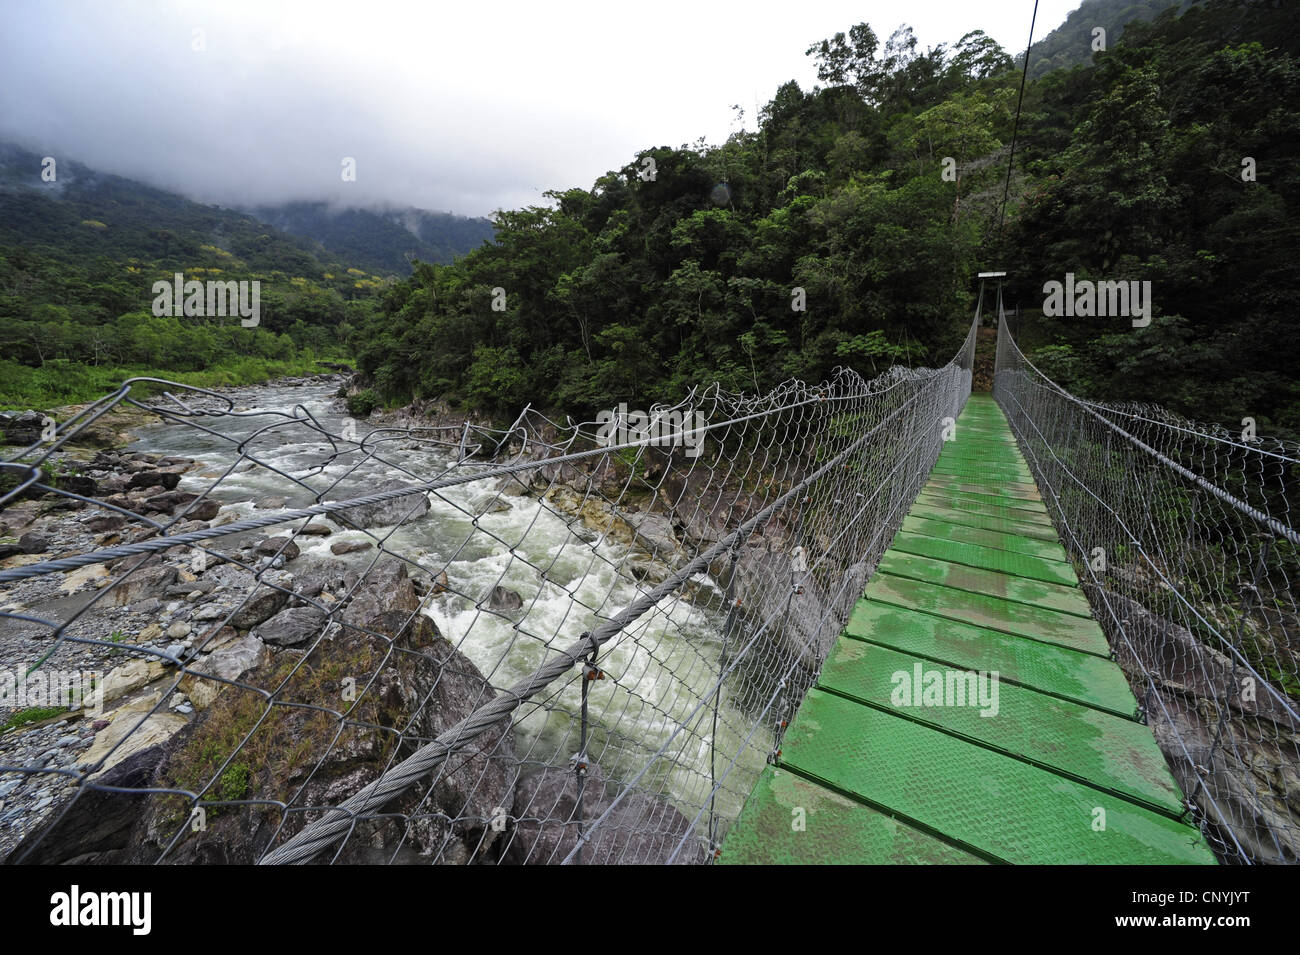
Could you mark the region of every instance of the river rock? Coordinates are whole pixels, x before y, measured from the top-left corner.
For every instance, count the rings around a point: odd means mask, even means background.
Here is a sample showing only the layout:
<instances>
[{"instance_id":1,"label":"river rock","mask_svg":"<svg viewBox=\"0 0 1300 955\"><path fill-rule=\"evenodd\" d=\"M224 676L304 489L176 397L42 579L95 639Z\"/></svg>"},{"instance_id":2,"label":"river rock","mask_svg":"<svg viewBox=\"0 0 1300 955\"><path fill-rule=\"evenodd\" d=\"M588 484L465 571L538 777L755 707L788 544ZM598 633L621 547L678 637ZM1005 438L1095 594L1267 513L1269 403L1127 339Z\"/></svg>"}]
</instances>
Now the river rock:
<instances>
[{"instance_id":1,"label":"river rock","mask_svg":"<svg viewBox=\"0 0 1300 955\"><path fill-rule=\"evenodd\" d=\"M591 828L594 823L614 802L606 794L604 777L598 766L590 763L584 789L582 820L589 837L582 850L583 864L658 865L668 863L671 857L674 864L704 864L708 856L688 819L664 799L632 791L624 795L597 828ZM514 827L501 859L509 864L560 864L578 844L579 830L576 806L576 777L572 767L549 767L522 780L515 793Z\"/></svg>"},{"instance_id":2,"label":"river rock","mask_svg":"<svg viewBox=\"0 0 1300 955\"><path fill-rule=\"evenodd\" d=\"M270 658L270 652L263 641L257 636L246 634L221 643L213 643L217 648L201 660L190 665L186 674L181 680L179 686L193 704L200 709L208 707L227 686L218 680L236 681L240 680L250 669L264 665ZM219 680L207 679L204 677L215 677Z\"/></svg>"},{"instance_id":3,"label":"river rock","mask_svg":"<svg viewBox=\"0 0 1300 955\"><path fill-rule=\"evenodd\" d=\"M31 410L19 412L8 412L0 413L0 433L4 444L15 446L28 446L41 440L44 427L45 414Z\"/></svg>"},{"instance_id":4,"label":"river rock","mask_svg":"<svg viewBox=\"0 0 1300 955\"><path fill-rule=\"evenodd\" d=\"M331 544L330 551L336 555L358 552L370 549L373 545L372 541L364 540L341 540Z\"/></svg>"},{"instance_id":5,"label":"river rock","mask_svg":"<svg viewBox=\"0 0 1300 955\"><path fill-rule=\"evenodd\" d=\"M638 512L625 515L624 519L633 529L637 540L651 551L652 556L661 561L672 563L684 556L680 541L676 537L671 520L666 515L650 512Z\"/></svg>"},{"instance_id":6,"label":"river rock","mask_svg":"<svg viewBox=\"0 0 1300 955\"><path fill-rule=\"evenodd\" d=\"M508 864L560 864L578 843L579 828L576 808L577 788L576 774L573 767L547 767L520 779L515 792L513 816L515 821L502 855L502 861ZM588 827L598 817L606 803L604 777L599 765L590 762L585 781L582 819Z\"/></svg>"},{"instance_id":7,"label":"river rock","mask_svg":"<svg viewBox=\"0 0 1300 955\"><path fill-rule=\"evenodd\" d=\"M161 693L155 692L118 708L109 717L109 725L97 735L95 742L82 756L82 762L93 764L106 760L92 775L93 779L132 755L169 739L187 724L185 719L162 708L148 716L161 699Z\"/></svg>"},{"instance_id":8,"label":"river rock","mask_svg":"<svg viewBox=\"0 0 1300 955\"><path fill-rule=\"evenodd\" d=\"M294 591L300 598L315 598L324 590L344 591L359 579L357 572L351 571L343 561L327 560L308 567L294 580Z\"/></svg>"},{"instance_id":9,"label":"river rock","mask_svg":"<svg viewBox=\"0 0 1300 955\"><path fill-rule=\"evenodd\" d=\"M289 600L289 593L285 590L260 583L256 591L236 612L230 620L231 625L240 630L248 630L260 624L280 611Z\"/></svg>"},{"instance_id":10,"label":"river rock","mask_svg":"<svg viewBox=\"0 0 1300 955\"><path fill-rule=\"evenodd\" d=\"M164 594L166 587L175 581L177 569L173 566L155 564L142 567L125 576L122 569L114 570L118 580L112 591L114 603L118 605L134 603L146 597L159 596ZM133 566L129 563L123 566L128 567Z\"/></svg>"},{"instance_id":11,"label":"river rock","mask_svg":"<svg viewBox=\"0 0 1300 955\"><path fill-rule=\"evenodd\" d=\"M500 586L495 586L489 595L488 604L490 610L497 611L511 611L521 609L523 605L523 599L517 592Z\"/></svg>"},{"instance_id":12,"label":"river rock","mask_svg":"<svg viewBox=\"0 0 1300 955\"><path fill-rule=\"evenodd\" d=\"M328 621L327 614L314 607L306 606L283 610L259 626L256 633L266 643L276 646L295 646L305 643L321 634Z\"/></svg>"},{"instance_id":13,"label":"river rock","mask_svg":"<svg viewBox=\"0 0 1300 955\"><path fill-rule=\"evenodd\" d=\"M23 553L32 554L45 552L50 550L52 545L50 538L45 535L34 532L24 533L19 539L17 544Z\"/></svg>"},{"instance_id":14,"label":"river rock","mask_svg":"<svg viewBox=\"0 0 1300 955\"><path fill-rule=\"evenodd\" d=\"M661 865L670 863L681 865L704 864L708 859L698 831L693 831L689 820L667 801L641 793L628 793L613 809L605 820L594 832L584 851L584 863L595 865Z\"/></svg>"},{"instance_id":15,"label":"river rock","mask_svg":"<svg viewBox=\"0 0 1300 955\"><path fill-rule=\"evenodd\" d=\"M198 521L209 521L217 516L221 508L221 503L211 498L205 498L196 503L186 513L187 518Z\"/></svg>"},{"instance_id":16,"label":"river rock","mask_svg":"<svg viewBox=\"0 0 1300 955\"><path fill-rule=\"evenodd\" d=\"M107 582L109 576L107 571L101 564L90 564L72 571L64 572L64 576L59 589L66 594L71 594L89 585L98 587Z\"/></svg>"},{"instance_id":17,"label":"river rock","mask_svg":"<svg viewBox=\"0 0 1300 955\"><path fill-rule=\"evenodd\" d=\"M103 533L120 529L126 525L126 519L119 514L106 514L87 519L84 524L92 533Z\"/></svg>"},{"instance_id":18,"label":"river rock","mask_svg":"<svg viewBox=\"0 0 1300 955\"><path fill-rule=\"evenodd\" d=\"M260 554L283 557L286 561L294 559L300 555L300 548L288 536L276 536L264 540L256 545L256 552Z\"/></svg>"},{"instance_id":19,"label":"river rock","mask_svg":"<svg viewBox=\"0 0 1300 955\"><path fill-rule=\"evenodd\" d=\"M108 473L97 477L98 493L100 497L119 494L126 490L129 480L126 475L118 473Z\"/></svg>"},{"instance_id":20,"label":"river rock","mask_svg":"<svg viewBox=\"0 0 1300 955\"><path fill-rule=\"evenodd\" d=\"M150 656L133 659L116 667L107 674L100 685L103 689L95 694L97 698L102 703L110 702L163 677L166 672L165 664L156 657Z\"/></svg>"},{"instance_id":21,"label":"river rock","mask_svg":"<svg viewBox=\"0 0 1300 955\"><path fill-rule=\"evenodd\" d=\"M67 474L58 478L57 485L60 490L84 497L92 497L101 492L97 481L87 476L75 474Z\"/></svg>"},{"instance_id":22,"label":"river rock","mask_svg":"<svg viewBox=\"0 0 1300 955\"><path fill-rule=\"evenodd\" d=\"M133 753L100 775L96 782L105 788L84 788L66 811L53 811L51 823L32 832L3 860L5 864L28 864L39 865L111 863L127 844L128 836L147 800L147 794L139 791L149 786L158 767L165 757L166 746L157 744Z\"/></svg>"},{"instance_id":23,"label":"river rock","mask_svg":"<svg viewBox=\"0 0 1300 955\"><path fill-rule=\"evenodd\" d=\"M402 652L392 653L387 643L353 630L317 644L305 658L270 662L244 676L262 687L279 687L277 699L294 705L267 707L259 695L226 692L200 715L155 774L153 786L186 789L209 779L243 735L256 729L257 759L235 757L241 771L219 782L217 798L281 801L299 807L337 805L374 780L391 765L457 723L493 697L493 691L471 662L440 637L430 619L391 611L366 620L367 628L387 635ZM337 862L422 861L470 862L490 857L500 834L491 823L512 808L517 772L511 723L505 719L471 741L455 754L454 771L415 787L358 821L343 841ZM162 794L149 797L118 861L155 862L174 836L180 836L163 861L184 864L252 863L323 814L318 809L287 813L270 804L231 805L208 814L206 830L194 832L183 807ZM344 700L341 686L320 676L342 672L356 680L356 701ZM321 704L350 712L346 725L320 709ZM396 750L392 727L403 728ZM329 862L337 845L316 860Z\"/></svg>"},{"instance_id":24,"label":"river rock","mask_svg":"<svg viewBox=\"0 0 1300 955\"><path fill-rule=\"evenodd\" d=\"M357 585L356 590L341 618L342 624L352 627L363 627L367 621L388 611L400 611L409 616L419 608L420 602L412 581L408 577L406 563L395 559L386 559L367 572Z\"/></svg>"},{"instance_id":25,"label":"river rock","mask_svg":"<svg viewBox=\"0 0 1300 955\"><path fill-rule=\"evenodd\" d=\"M152 470L143 470L133 474L128 482L128 488L161 487L168 491L172 490L178 486L181 477L180 473L150 469Z\"/></svg>"},{"instance_id":26,"label":"river rock","mask_svg":"<svg viewBox=\"0 0 1300 955\"><path fill-rule=\"evenodd\" d=\"M379 503L358 505L335 512L332 517L336 522L361 529L379 526L390 526L410 523L424 516L431 509L427 494L422 491L412 491L412 493ZM392 480L364 489L364 495L375 494L411 486L404 481ZM361 492L351 496L364 496Z\"/></svg>"},{"instance_id":27,"label":"river rock","mask_svg":"<svg viewBox=\"0 0 1300 955\"><path fill-rule=\"evenodd\" d=\"M170 513L175 507L187 505L196 500L198 495L192 492L170 490L162 493L149 496L143 503L144 513Z\"/></svg>"}]
</instances>

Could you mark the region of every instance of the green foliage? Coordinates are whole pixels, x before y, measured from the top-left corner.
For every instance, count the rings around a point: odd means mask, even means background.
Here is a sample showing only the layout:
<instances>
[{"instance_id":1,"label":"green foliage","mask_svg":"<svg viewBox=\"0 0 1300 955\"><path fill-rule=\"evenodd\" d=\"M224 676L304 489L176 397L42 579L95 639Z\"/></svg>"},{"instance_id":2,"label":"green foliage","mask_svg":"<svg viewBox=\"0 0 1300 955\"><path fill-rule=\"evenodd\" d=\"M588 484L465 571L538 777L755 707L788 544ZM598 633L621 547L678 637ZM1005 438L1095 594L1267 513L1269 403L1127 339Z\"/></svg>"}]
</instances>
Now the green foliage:
<instances>
[{"instance_id":1,"label":"green foliage","mask_svg":"<svg viewBox=\"0 0 1300 955\"><path fill-rule=\"evenodd\" d=\"M1094 29L1100 27L1106 31L1106 43L1108 49L1120 39L1128 25L1135 20L1151 20L1170 8L1186 8L1197 0L1085 0L1067 16L1066 21L1032 46L1030 61L1030 78L1041 78L1053 71L1091 62L1094 55Z\"/></svg>"},{"instance_id":2,"label":"green foliage","mask_svg":"<svg viewBox=\"0 0 1300 955\"><path fill-rule=\"evenodd\" d=\"M22 726L56 717L66 712L61 708L57 707L30 707L11 713L0 727L0 731Z\"/></svg>"},{"instance_id":3,"label":"green foliage","mask_svg":"<svg viewBox=\"0 0 1300 955\"><path fill-rule=\"evenodd\" d=\"M10 361L0 360L0 408L46 408L95 400L120 387L124 380L134 377L160 377L206 388L257 383L278 377L318 374L323 370L314 353L308 350L283 360L234 356L222 358L200 371L180 371L157 366L86 365L74 362L53 362L34 368ZM133 395L152 393L153 389L146 384L133 385Z\"/></svg>"},{"instance_id":4,"label":"green foliage","mask_svg":"<svg viewBox=\"0 0 1300 955\"><path fill-rule=\"evenodd\" d=\"M1213 0L1176 18L1171 10L1151 24L1134 22L1093 68L1045 78L1030 92L1026 108L1035 118L1023 150L1030 176L1025 203L1009 224L1006 259L1024 264L1012 277L1011 298L1036 307L1043 302L1042 284L1073 272L1077 279L1150 281L1154 306L1152 324L1137 331L1126 318L1032 318L1025 323L1043 347L1033 359L1065 388L1092 399L1150 401L1197 419L1239 428L1242 417L1254 417L1270 435L1300 438L1300 393L1295 374L1300 352L1290 316L1300 291L1299 227L1300 171L1293 146L1300 134L1300 39L1283 28L1290 13L1271 4L1240 4ZM1243 181L1243 156L1254 159L1257 181Z\"/></svg>"},{"instance_id":5,"label":"green foliage","mask_svg":"<svg viewBox=\"0 0 1300 955\"><path fill-rule=\"evenodd\" d=\"M346 404L349 415L359 418L365 418L369 416L374 408L379 407L381 403L379 398L372 389L366 389L347 397Z\"/></svg>"},{"instance_id":6,"label":"green foliage","mask_svg":"<svg viewBox=\"0 0 1300 955\"><path fill-rule=\"evenodd\" d=\"M315 373L314 357L346 355L354 329L370 319L389 281L332 260L320 249L238 213L196 203L118 177L94 173L75 163L61 164L58 191L33 187L22 171L39 167L39 157L9 147L0 154L0 310L0 403L15 406L47 406L101 397L132 373L184 379L203 384L247 383L255 371L301 368ZM155 317L153 283L172 282L176 273L194 281L259 281L259 325L245 328L236 317Z\"/></svg>"},{"instance_id":7,"label":"green foliage","mask_svg":"<svg viewBox=\"0 0 1300 955\"><path fill-rule=\"evenodd\" d=\"M221 801L231 801L242 800L248 795L252 774L249 766L241 762L231 764L223 771L213 792L213 799Z\"/></svg>"}]
</instances>

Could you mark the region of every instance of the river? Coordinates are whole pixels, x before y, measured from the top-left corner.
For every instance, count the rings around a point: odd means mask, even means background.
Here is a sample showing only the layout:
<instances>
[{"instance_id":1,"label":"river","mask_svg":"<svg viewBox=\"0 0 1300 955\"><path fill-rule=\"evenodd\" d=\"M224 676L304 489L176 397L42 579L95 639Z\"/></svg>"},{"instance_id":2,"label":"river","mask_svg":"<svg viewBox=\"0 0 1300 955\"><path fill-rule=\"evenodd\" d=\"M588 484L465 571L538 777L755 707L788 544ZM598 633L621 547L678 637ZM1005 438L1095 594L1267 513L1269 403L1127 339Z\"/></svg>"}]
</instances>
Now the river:
<instances>
[{"instance_id":1,"label":"river","mask_svg":"<svg viewBox=\"0 0 1300 955\"><path fill-rule=\"evenodd\" d=\"M499 478L466 483L431 494L431 510L419 520L394 528L374 528L386 548L420 564L433 576L445 568L450 592L425 599L423 610L496 688L507 687L542 664L549 648L567 646L586 630L624 608L652 584L638 582L625 570L628 550L554 511L534 497L501 495ZM315 504L315 494L331 487L330 501L373 492L376 483L399 478L426 480L457 469L455 451L354 422L334 406L336 385L314 382L298 386L270 385L229 392L241 415L202 416L184 424L160 424L141 429L129 450L197 459L200 464L185 474L179 490L211 492L240 518L267 515L267 499L285 498L285 508ZM599 664L608 677L592 685L592 736L588 751L610 781L628 781L662 749L638 787L667 796L690 818L709 801L713 708L697 704L712 694L722 647L722 615L717 609L669 598L603 650ZM725 771L733 754L744 754L715 802L724 819L735 816L772 740L758 699L735 697L730 683L723 690L717 716L717 772ZM529 764L564 764L578 749L579 680L566 680L560 692L543 691L516 721L516 753ZM294 574L319 561L340 560L361 572L376 558L374 549L335 558L329 546L343 539L369 540L359 531L336 526L329 537L297 537L302 554L285 568ZM305 412L336 437L350 427L377 446L375 454L337 453L319 432L302 424ZM518 593L524 606L503 616L486 611L486 598L497 585ZM705 593L716 584L702 575L692 583ZM239 461L239 443L261 466ZM302 520L266 532L284 533Z\"/></svg>"}]
</instances>

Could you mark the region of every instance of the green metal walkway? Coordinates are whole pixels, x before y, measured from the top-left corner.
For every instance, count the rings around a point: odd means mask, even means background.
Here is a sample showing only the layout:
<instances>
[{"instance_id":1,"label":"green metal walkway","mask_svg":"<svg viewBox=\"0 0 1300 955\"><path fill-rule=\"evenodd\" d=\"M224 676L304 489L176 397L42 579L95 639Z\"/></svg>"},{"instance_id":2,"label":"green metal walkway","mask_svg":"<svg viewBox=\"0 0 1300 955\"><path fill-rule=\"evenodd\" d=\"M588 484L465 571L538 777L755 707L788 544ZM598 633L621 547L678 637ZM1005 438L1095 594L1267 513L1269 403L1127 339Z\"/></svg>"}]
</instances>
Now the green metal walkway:
<instances>
[{"instance_id":1,"label":"green metal walkway","mask_svg":"<svg viewBox=\"0 0 1300 955\"><path fill-rule=\"evenodd\" d=\"M1090 609L1001 410L988 395L972 395L937 463L787 732L776 764L766 768L720 851L719 863L821 863L1214 864L1215 859L1198 830L1185 822L1182 795L1148 727L1135 719L1137 704Z\"/></svg>"}]
</instances>

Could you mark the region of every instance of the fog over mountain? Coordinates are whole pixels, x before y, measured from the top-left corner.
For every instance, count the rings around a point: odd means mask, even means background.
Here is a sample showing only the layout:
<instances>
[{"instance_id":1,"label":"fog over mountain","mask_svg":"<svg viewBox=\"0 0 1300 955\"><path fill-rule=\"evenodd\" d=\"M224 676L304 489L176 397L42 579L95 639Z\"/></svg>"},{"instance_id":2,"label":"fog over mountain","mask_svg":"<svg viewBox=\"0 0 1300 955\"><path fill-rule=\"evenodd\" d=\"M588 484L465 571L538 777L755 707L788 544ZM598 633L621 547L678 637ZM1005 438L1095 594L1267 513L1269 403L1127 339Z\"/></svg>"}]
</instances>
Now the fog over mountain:
<instances>
[{"instance_id":1,"label":"fog over mountain","mask_svg":"<svg viewBox=\"0 0 1300 955\"><path fill-rule=\"evenodd\" d=\"M775 3L564 4L563 15L545 5L516 3L484 5L240 2L169 5L141 1L109 4L52 3L8 5L0 15L0 137L44 155L64 156L206 202L246 208L309 200L348 208L401 207L476 216L544 201L545 190L588 185L605 171L623 166L642 148L707 140L719 143L740 126L733 104L744 109L743 125L753 130L758 110L786 79L810 88L817 80L804 46L862 19L887 31L906 17L924 44L953 43L969 30L982 28L1012 52L1024 47L1030 5L934 0L901 10L884 0L827 2L796 9ZM1071 0L1042 0L1039 19L1047 30L1077 4ZM345 156L356 160L356 181L340 179Z\"/></svg>"}]
</instances>

